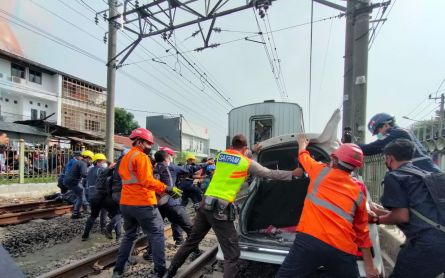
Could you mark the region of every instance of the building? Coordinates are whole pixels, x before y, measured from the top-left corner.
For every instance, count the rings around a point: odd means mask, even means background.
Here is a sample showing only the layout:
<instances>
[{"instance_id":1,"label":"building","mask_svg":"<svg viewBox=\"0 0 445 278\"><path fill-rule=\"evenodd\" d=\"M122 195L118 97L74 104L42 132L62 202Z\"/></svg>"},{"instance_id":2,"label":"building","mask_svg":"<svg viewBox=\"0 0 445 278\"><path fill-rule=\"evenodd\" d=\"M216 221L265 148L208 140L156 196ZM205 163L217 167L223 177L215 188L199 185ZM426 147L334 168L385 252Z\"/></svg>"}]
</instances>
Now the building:
<instances>
[{"instance_id":1,"label":"building","mask_svg":"<svg viewBox=\"0 0 445 278\"><path fill-rule=\"evenodd\" d=\"M71 129L101 137L105 135L106 115L106 88L100 86L46 66L0 49L0 120L8 122L43 119Z\"/></svg>"},{"instance_id":2,"label":"building","mask_svg":"<svg viewBox=\"0 0 445 278\"><path fill-rule=\"evenodd\" d=\"M150 116L146 117L146 128L153 132L156 137L163 141L172 148L181 152L190 152L199 158L209 157L210 151L209 146L210 142L207 128L188 122L182 116L178 117L167 117L163 115L158 116Z\"/></svg>"}]
</instances>

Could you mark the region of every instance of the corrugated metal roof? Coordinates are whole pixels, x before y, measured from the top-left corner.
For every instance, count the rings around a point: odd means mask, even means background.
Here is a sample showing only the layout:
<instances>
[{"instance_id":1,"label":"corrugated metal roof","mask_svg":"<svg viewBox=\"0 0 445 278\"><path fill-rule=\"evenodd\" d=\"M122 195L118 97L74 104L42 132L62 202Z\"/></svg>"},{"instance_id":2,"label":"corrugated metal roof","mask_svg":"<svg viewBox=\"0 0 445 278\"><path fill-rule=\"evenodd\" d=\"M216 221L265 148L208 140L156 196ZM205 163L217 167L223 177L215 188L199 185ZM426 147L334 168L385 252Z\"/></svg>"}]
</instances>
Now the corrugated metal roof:
<instances>
[{"instance_id":1,"label":"corrugated metal roof","mask_svg":"<svg viewBox=\"0 0 445 278\"><path fill-rule=\"evenodd\" d=\"M35 135L44 137L48 137L51 135L47 133L45 133L42 129L35 127L21 124L5 122L4 121L0 121L0 131L3 131L7 133L10 132L14 133L27 134Z\"/></svg>"}]
</instances>

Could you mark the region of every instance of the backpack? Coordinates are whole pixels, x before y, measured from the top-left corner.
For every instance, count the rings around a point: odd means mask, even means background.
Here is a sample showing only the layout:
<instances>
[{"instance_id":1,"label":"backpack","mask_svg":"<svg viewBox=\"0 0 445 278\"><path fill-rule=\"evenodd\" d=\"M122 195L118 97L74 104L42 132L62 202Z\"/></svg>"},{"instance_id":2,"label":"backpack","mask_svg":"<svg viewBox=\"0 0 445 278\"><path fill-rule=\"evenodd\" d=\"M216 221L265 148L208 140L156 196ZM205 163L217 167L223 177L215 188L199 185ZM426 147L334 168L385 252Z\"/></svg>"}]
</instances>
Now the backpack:
<instances>
[{"instance_id":1,"label":"backpack","mask_svg":"<svg viewBox=\"0 0 445 278\"><path fill-rule=\"evenodd\" d=\"M95 185L96 191L102 195L107 195L109 190L109 181L110 181L109 177L113 174L113 170L108 168L104 168L106 169L101 169L98 174Z\"/></svg>"},{"instance_id":2,"label":"backpack","mask_svg":"<svg viewBox=\"0 0 445 278\"><path fill-rule=\"evenodd\" d=\"M441 224L433 221L416 210L410 208L411 212L425 222L437 229L445 233L445 173L441 172L426 172L416 169L402 167L396 170L406 173L409 173L421 177L432 199L434 204L437 208Z\"/></svg>"}]
</instances>

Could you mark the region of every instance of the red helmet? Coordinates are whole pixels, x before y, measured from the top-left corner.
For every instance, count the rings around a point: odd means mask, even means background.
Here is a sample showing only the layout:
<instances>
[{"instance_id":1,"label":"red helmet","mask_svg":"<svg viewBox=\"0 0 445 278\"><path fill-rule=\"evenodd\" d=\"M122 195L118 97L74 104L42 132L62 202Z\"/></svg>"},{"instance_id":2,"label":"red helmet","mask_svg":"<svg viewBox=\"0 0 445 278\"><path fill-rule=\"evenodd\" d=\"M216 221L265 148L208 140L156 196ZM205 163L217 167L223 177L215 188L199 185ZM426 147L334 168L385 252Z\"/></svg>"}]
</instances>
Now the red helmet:
<instances>
[{"instance_id":1,"label":"red helmet","mask_svg":"<svg viewBox=\"0 0 445 278\"><path fill-rule=\"evenodd\" d=\"M174 156L175 155L174 151L170 148L166 147L160 147L159 150L162 150L168 153L170 156Z\"/></svg>"},{"instance_id":2,"label":"red helmet","mask_svg":"<svg viewBox=\"0 0 445 278\"><path fill-rule=\"evenodd\" d=\"M360 168L363 164L363 153L361 149L358 145L350 143L347 143L343 144L336 150L331 154L332 156L337 158L342 166L343 166L352 170L354 168ZM345 162L348 165L344 165Z\"/></svg>"},{"instance_id":3,"label":"red helmet","mask_svg":"<svg viewBox=\"0 0 445 278\"><path fill-rule=\"evenodd\" d=\"M132 140L139 138L144 140L151 144L153 144L154 143L153 136L152 132L144 128L135 128L131 133L129 137Z\"/></svg>"}]
</instances>

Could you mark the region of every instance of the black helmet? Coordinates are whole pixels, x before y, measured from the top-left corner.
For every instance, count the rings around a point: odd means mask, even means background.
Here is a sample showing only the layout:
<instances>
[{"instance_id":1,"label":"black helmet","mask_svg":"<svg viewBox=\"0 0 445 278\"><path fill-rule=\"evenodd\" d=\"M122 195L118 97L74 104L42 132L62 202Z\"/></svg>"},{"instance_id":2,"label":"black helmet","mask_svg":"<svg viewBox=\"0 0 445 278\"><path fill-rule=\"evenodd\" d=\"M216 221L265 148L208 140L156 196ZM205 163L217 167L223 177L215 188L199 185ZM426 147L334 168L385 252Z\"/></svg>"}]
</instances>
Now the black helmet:
<instances>
[{"instance_id":1,"label":"black helmet","mask_svg":"<svg viewBox=\"0 0 445 278\"><path fill-rule=\"evenodd\" d=\"M395 117L392 115L385 113L378 113L372 117L368 124L368 129L374 136L377 132L377 129L386 123L394 123L395 121Z\"/></svg>"}]
</instances>

